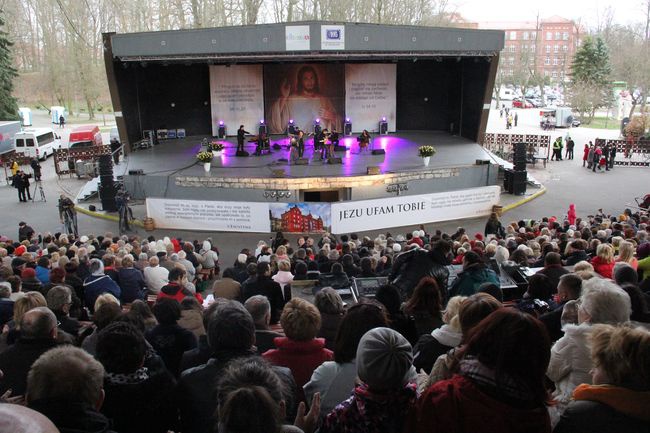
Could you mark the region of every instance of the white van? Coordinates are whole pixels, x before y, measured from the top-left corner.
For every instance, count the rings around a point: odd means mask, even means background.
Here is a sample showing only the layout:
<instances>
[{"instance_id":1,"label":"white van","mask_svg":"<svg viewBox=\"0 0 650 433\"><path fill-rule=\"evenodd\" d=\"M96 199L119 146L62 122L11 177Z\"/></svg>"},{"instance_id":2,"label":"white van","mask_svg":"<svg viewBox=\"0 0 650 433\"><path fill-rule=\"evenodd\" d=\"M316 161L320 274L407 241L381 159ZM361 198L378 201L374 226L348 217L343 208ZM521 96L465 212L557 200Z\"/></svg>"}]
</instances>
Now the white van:
<instances>
[{"instance_id":1,"label":"white van","mask_svg":"<svg viewBox=\"0 0 650 433\"><path fill-rule=\"evenodd\" d=\"M41 160L45 160L49 156L53 154L54 149L60 149L60 137L50 128L29 128L15 134L14 141L14 148L17 153L22 153L26 156L32 158L36 157Z\"/></svg>"}]
</instances>

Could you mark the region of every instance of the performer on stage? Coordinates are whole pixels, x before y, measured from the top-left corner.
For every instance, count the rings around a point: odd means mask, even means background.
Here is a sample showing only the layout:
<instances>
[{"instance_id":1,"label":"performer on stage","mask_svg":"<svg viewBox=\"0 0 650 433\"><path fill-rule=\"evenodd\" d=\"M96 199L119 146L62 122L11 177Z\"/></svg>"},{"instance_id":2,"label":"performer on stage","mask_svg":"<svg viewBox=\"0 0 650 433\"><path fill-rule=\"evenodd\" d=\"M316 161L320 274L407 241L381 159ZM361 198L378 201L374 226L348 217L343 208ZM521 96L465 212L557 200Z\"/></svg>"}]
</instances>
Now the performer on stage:
<instances>
[{"instance_id":1,"label":"performer on stage","mask_svg":"<svg viewBox=\"0 0 650 433\"><path fill-rule=\"evenodd\" d=\"M339 134L334 128L331 133L329 138L330 140L334 146L338 146L340 141Z\"/></svg>"},{"instance_id":2,"label":"performer on stage","mask_svg":"<svg viewBox=\"0 0 650 433\"><path fill-rule=\"evenodd\" d=\"M371 138L368 131L364 129L362 133L357 139L359 146L360 152L364 150L369 148L369 146Z\"/></svg>"},{"instance_id":3,"label":"performer on stage","mask_svg":"<svg viewBox=\"0 0 650 433\"><path fill-rule=\"evenodd\" d=\"M240 126L237 132L237 152L244 151L245 134L250 134L249 132L244 130L244 125L240 125Z\"/></svg>"},{"instance_id":4,"label":"performer on stage","mask_svg":"<svg viewBox=\"0 0 650 433\"><path fill-rule=\"evenodd\" d=\"M266 134L267 133L262 132L258 137L257 141L257 145L255 155L260 156L263 150L268 150L270 154L270 147L269 140Z\"/></svg>"},{"instance_id":5,"label":"performer on stage","mask_svg":"<svg viewBox=\"0 0 650 433\"><path fill-rule=\"evenodd\" d=\"M297 145L298 153L298 157L301 158L303 157L305 147L304 142L304 131L300 130L298 130Z\"/></svg>"},{"instance_id":6,"label":"performer on stage","mask_svg":"<svg viewBox=\"0 0 650 433\"><path fill-rule=\"evenodd\" d=\"M325 133L328 129L324 129L314 135L314 157L317 151L321 153L320 159L323 159L323 156L325 152Z\"/></svg>"},{"instance_id":7,"label":"performer on stage","mask_svg":"<svg viewBox=\"0 0 650 433\"><path fill-rule=\"evenodd\" d=\"M329 130L325 129L324 131L325 139L324 145L325 157L327 159L335 157L334 150L334 143L332 140L332 134L327 131Z\"/></svg>"}]
</instances>

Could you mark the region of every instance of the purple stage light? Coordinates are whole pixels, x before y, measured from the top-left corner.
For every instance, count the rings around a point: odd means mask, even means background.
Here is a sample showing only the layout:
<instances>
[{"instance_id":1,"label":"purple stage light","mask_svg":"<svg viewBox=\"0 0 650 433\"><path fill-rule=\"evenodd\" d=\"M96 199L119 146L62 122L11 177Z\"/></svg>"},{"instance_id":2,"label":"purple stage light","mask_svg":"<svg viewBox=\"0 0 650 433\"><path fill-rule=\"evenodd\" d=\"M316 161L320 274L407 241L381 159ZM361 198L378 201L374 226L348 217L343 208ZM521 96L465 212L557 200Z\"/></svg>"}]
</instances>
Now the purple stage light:
<instances>
[{"instance_id":1,"label":"purple stage light","mask_svg":"<svg viewBox=\"0 0 650 433\"><path fill-rule=\"evenodd\" d=\"M350 123L350 118L348 117L346 117L346 122L349 123Z\"/></svg>"},{"instance_id":2,"label":"purple stage light","mask_svg":"<svg viewBox=\"0 0 650 433\"><path fill-rule=\"evenodd\" d=\"M316 118L315 122L318 123L320 123L320 118Z\"/></svg>"},{"instance_id":3,"label":"purple stage light","mask_svg":"<svg viewBox=\"0 0 650 433\"><path fill-rule=\"evenodd\" d=\"M386 121L386 117L382 117L382 121L385 122Z\"/></svg>"},{"instance_id":4,"label":"purple stage light","mask_svg":"<svg viewBox=\"0 0 650 433\"><path fill-rule=\"evenodd\" d=\"M220 126L223 126L224 125L224 121L222 120L220 120L219 123Z\"/></svg>"},{"instance_id":5,"label":"purple stage light","mask_svg":"<svg viewBox=\"0 0 650 433\"><path fill-rule=\"evenodd\" d=\"M264 119L261 119L260 122L260 124L264 124Z\"/></svg>"},{"instance_id":6,"label":"purple stage light","mask_svg":"<svg viewBox=\"0 0 650 433\"><path fill-rule=\"evenodd\" d=\"M293 118L292 120L291 118L289 121L289 124L293 124L294 122Z\"/></svg>"}]
</instances>

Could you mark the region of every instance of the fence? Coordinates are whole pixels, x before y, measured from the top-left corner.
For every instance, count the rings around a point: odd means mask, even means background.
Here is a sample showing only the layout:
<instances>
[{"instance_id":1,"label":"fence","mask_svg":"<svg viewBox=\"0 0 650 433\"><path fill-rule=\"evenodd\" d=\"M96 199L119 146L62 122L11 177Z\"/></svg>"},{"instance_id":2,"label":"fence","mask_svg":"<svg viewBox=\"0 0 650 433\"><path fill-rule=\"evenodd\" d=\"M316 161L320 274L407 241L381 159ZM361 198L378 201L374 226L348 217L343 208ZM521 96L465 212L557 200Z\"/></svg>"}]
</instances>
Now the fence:
<instances>
[{"instance_id":1,"label":"fence","mask_svg":"<svg viewBox=\"0 0 650 433\"><path fill-rule=\"evenodd\" d=\"M512 161L513 157L513 148L514 144L522 142L528 144L527 148L534 147L535 151L535 155L548 158L551 140L549 135L525 134L486 133L482 145L489 150L504 160Z\"/></svg>"},{"instance_id":2,"label":"fence","mask_svg":"<svg viewBox=\"0 0 650 433\"><path fill-rule=\"evenodd\" d=\"M614 159L614 165L623 166L629 166L646 167L650 166L650 140L629 141L618 139L596 139L595 144L602 147L607 145L616 147L616 156Z\"/></svg>"},{"instance_id":3,"label":"fence","mask_svg":"<svg viewBox=\"0 0 650 433\"><path fill-rule=\"evenodd\" d=\"M93 146L76 149L64 149L54 150L54 162L55 170L58 176L74 173L75 171L75 166L74 162L80 160L86 161L89 160L93 160L102 155L111 155L110 145L103 145L101 146Z\"/></svg>"}]
</instances>

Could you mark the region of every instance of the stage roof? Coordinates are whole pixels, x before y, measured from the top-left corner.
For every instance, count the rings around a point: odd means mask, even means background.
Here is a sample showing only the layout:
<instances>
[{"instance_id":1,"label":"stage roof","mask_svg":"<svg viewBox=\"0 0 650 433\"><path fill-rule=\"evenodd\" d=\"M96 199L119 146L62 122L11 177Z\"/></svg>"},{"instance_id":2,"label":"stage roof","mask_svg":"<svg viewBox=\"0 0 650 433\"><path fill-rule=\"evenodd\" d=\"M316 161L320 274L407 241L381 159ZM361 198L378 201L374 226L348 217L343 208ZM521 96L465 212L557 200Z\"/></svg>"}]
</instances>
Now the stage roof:
<instances>
[{"instance_id":1,"label":"stage roof","mask_svg":"<svg viewBox=\"0 0 650 433\"><path fill-rule=\"evenodd\" d=\"M237 63L319 60L351 60L370 61L374 59L429 58L452 56L473 56L490 57L498 55L504 45L504 32L499 30L486 30L350 23L320 22L312 21L244 26L122 34L111 34L113 57L125 62L136 61Z\"/></svg>"}]
</instances>

